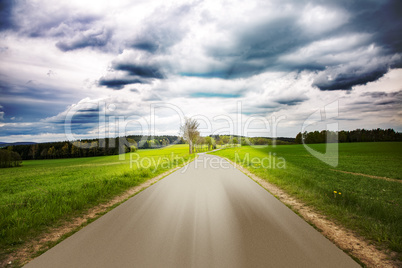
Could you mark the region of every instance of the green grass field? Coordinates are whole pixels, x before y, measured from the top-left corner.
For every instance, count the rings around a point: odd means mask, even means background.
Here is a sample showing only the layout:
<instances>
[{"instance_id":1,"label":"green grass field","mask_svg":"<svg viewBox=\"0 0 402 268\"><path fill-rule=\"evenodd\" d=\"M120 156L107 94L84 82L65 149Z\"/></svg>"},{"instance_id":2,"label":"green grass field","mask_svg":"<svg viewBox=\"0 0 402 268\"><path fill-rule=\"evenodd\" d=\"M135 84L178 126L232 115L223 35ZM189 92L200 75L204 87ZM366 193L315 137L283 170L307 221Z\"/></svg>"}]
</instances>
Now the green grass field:
<instances>
[{"instance_id":1,"label":"green grass field","mask_svg":"<svg viewBox=\"0 0 402 268\"><path fill-rule=\"evenodd\" d=\"M0 260L17 246L45 231L49 227L58 225L63 220L68 220L83 213L88 209L108 200L130 188L188 161L195 156L188 154L188 145L174 145L160 149L141 150L134 153L124 155L125 160L119 160L119 155L113 156L49 160L39 160L23 161L23 167L0 169ZM132 160L130 165L130 155Z\"/></svg>"},{"instance_id":2,"label":"green grass field","mask_svg":"<svg viewBox=\"0 0 402 268\"><path fill-rule=\"evenodd\" d=\"M359 143L339 144L339 163L338 167L332 167L320 161L307 152L303 145L283 145L275 147L255 148L248 146L223 150L212 153L240 163L251 171L251 172L272 183L317 209L334 220L370 239L378 242L382 245L400 253L402 252L402 183L395 181L388 181L378 178L371 178L366 176L342 173L337 170L389 178L402 181L402 143ZM325 144L308 145L320 152L325 151ZM248 158L249 162L243 161ZM260 161L265 158L265 162Z\"/></svg>"}]
</instances>

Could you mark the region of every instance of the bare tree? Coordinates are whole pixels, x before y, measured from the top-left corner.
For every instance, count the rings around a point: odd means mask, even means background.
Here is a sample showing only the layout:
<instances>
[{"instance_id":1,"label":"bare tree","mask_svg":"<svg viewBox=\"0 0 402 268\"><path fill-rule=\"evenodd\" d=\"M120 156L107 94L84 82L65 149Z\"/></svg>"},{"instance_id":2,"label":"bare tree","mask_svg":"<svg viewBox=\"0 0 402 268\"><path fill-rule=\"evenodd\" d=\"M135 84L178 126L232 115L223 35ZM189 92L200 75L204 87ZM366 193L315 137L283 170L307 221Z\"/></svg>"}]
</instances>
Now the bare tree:
<instances>
[{"instance_id":1,"label":"bare tree","mask_svg":"<svg viewBox=\"0 0 402 268\"><path fill-rule=\"evenodd\" d=\"M195 119L187 118L185 118L185 122L183 126L181 126L181 132L183 133L183 137L189 144L189 153L192 154L193 152L193 145L197 139L197 138L199 135L200 134L198 130L199 124Z\"/></svg>"},{"instance_id":2,"label":"bare tree","mask_svg":"<svg viewBox=\"0 0 402 268\"><path fill-rule=\"evenodd\" d=\"M205 138L200 136L198 136L196 140L196 145L199 147L195 150L198 151L202 152L203 148L203 146L205 143Z\"/></svg>"}]
</instances>

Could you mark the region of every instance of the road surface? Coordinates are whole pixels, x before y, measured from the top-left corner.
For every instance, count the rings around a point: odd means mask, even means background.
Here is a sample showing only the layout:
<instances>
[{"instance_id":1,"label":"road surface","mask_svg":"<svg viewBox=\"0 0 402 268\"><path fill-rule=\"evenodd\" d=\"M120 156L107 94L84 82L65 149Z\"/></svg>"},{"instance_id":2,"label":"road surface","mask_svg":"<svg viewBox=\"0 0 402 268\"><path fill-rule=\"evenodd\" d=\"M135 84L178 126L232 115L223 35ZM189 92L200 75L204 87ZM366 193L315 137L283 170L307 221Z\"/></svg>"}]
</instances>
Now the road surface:
<instances>
[{"instance_id":1,"label":"road surface","mask_svg":"<svg viewBox=\"0 0 402 268\"><path fill-rule=\"evenodd\" d=\"M357 263L255 182L220 157L202 154L199 158L187 166L168 176L111 211L26 265L27 268L45 267L214 267L360 267Z\"/></svg>"}]
</instances>

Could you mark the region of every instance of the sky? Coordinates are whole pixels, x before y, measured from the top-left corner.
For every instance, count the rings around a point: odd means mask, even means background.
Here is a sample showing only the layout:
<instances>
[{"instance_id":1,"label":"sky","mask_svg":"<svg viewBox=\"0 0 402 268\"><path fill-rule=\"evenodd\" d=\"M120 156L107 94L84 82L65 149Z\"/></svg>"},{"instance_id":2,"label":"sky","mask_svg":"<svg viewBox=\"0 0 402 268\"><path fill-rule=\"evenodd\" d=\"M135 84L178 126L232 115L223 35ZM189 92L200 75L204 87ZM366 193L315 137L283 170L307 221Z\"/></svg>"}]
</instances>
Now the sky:
<instances>
[{"instance_id":1,"label":"sky","mask_svg":"<svg viewBox=\"0 0 402 268\"><path fill-rule=\"evenodd\" d=\"M190 117L200 122L201 135L220 134L295 137L299 131L389 128L402 132L402 2L398 0L325 0L173 1L169 0L105 1L0 0L0 142L42 142L129 135L177 135L185 117Z\"/></svg>"}]
</instances>

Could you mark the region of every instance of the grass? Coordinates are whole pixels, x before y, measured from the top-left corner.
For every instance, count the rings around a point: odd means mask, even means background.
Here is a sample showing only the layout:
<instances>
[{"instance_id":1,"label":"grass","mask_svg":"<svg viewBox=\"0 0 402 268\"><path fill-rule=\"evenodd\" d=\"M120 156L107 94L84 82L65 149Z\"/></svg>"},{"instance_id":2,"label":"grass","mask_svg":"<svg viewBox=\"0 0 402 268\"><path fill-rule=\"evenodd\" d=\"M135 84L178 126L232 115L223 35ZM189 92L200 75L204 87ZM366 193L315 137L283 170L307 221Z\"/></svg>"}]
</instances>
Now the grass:
<instances>
[{"instance_id":1,"label":"grass","mask_svg":"<svg viewBox=\"0 0 402 268\"><path fill-rule=\"evenodd\" d=\"M118 156L112 156L48 160L36 160L24 161L22 167L16 168L0 169L0 260L13 251L20 244L39 235L51 227L56 226L63 220L67 220L82 214L88 209L113 198L126 190L162 173L186 162L195 156L188 154L188 145L176 145L159 149L141 150L135 153L122 155L126 160L120 160ZM130 156L132 161L130 166Z\"/></svg>"},{"instance_id":2,"label":"grass","mask_svg":"<svg viewBox=\"0 0 402 268\"><path fill-rule=\"evenodd\" d=\"M249 146L222 150L213 153L230 159L237 162L247 168L253 173L279 187L317 209L327 216L379 244L395 251L401 256L402 248L402 183L395 181L388 181L381 179L358 175L341 173L336 170L358 173L374 176L391 178L397 180L402 180L402 143L391 142L389 143L361 143L339 144L339 165L334 168L320 161L307 152L303 145L283 145L275 147L266 147L254 148ZM321 153L325 151L325 144L308 145Z\"/></svg>"}]
</instances>

